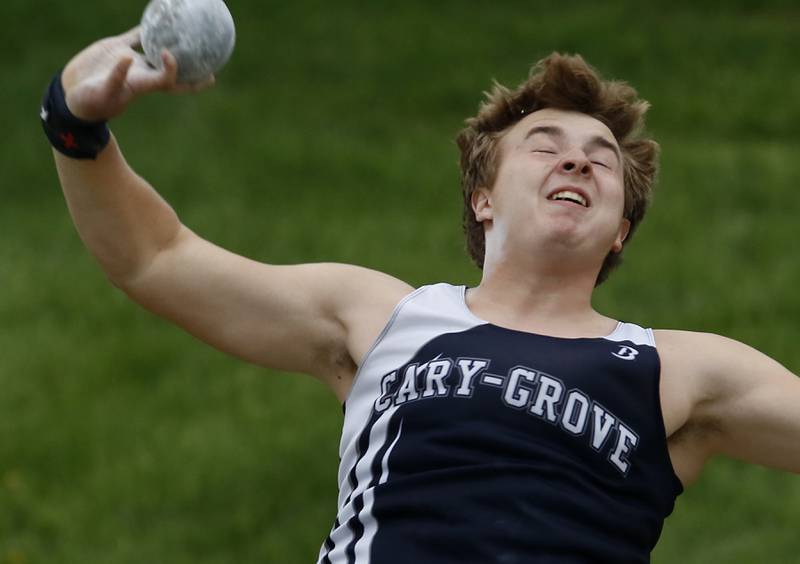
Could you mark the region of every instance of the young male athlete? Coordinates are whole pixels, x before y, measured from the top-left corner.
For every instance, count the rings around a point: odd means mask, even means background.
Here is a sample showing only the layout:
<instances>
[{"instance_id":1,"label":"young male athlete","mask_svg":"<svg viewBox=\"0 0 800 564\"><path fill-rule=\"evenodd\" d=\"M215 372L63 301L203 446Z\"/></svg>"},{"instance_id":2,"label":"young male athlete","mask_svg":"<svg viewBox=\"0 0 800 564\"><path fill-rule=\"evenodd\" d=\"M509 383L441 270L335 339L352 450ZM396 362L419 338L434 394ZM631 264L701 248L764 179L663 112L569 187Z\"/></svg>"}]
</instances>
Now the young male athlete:
<instances>
[{"instance_id":1,"label":"young male athlete","mask_svg":"<svg viewBox=\"0 0 800 564\"><path fill-rule=\"evenodd\" d=\"M139 96L149 92L200 89L175 85L176 60L164 52L164 71L151 70L136 51L138 30L103 40L80 52L52 82L41 111L69 208L81 236L112 282L136 301L220 349L267 367L309 373L327 384L345 405L337 517L318 562L380 564L646 562L676 497L695 478L708 458L717 454L800 473L800 380L779 364L747 346L716 335L646 329L606 317L591 308L592 289L607 275L644 213L656 168L657 145L640 134L647 105L625 84L603 81L578 57L550 56L517 91L497 87L460 135L468 247L484 273L478 288L439 284L416 289L388 275L346 264L276 266L258 263L223 250L191 232L146 181L129 168L103 122L122 113Z\"/></svg>"}]
</instances>

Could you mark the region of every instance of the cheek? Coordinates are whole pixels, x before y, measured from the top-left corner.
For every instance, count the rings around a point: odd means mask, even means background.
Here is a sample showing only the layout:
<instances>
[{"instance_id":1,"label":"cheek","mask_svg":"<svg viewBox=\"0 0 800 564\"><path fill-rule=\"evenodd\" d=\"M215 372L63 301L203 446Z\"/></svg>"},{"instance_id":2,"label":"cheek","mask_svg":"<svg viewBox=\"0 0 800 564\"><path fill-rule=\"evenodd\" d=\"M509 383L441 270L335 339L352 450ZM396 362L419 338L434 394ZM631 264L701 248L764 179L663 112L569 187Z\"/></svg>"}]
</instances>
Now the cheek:
<instances>
[{"instance_id":1,"label":"cheek","mask_svg":"<svg viewBox=\"0 0 800 564\"><path fill-rule=\"evenodd\" d=\"M620 186L619 205L619 210L620 214L624 214L625 206L626 208L627 195L627 191L623 185Z\"/></svg>"},{"instance_id":2,"label":"cheek","mask_svg":"<svg viewBox=\"0 0 800 564\"><path fill-rule=\"evenodd\" d=\"M508 209L512 209L516 206L515 201L520 196L519 183L519 174L511 167L505 167L498 171L492 191L493 198L492 201L492 207L497 211L501 213Z\"/></svg>"},{"instance_id":3,"label":"cheek","mask_svg":"<svg viewBox=\"0 0 800 564\"><path fill-rule=\"evenodd\" d=\"M626 197L626 192L624 177L624 173L621 169L620 171L616 172L614 176L614 180L617 187L619 194L619 198L623 207L625 203Z\"/></svg>"},{"instance_id":4,"label":"cheek","mask_svg":"<svg viewBox=\"0 0 800 564\"><path fill-rule=\"evenodd\" d=\"M626 195L623 181L619 177L617 174L610 175L603 184L603 190L607 198L612 205L615 213L623 214L625 205Z\"/></svg>"}]
</instances>

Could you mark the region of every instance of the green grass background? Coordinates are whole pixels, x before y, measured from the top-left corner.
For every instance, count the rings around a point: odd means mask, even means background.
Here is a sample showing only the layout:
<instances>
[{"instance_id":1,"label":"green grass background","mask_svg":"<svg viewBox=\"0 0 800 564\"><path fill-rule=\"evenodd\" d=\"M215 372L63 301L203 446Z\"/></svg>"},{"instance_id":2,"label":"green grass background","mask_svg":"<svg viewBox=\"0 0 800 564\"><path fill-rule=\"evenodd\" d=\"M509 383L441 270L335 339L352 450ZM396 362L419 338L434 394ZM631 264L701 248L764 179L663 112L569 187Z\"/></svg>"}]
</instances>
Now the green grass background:
<instances>
[{"instance_id":1,"label":"green grass background","mask_svg":"<svg viewBox=\"0 0 800 564\"><path fill-rule=\"evenodd\" d=\"M236 53L213 90L193 97L152 96L112 124L130 163L165 195L190 227L227 248L269 262L343 261L381 269L417 285L440 280L473 284L480 278L463 251L454 135L493 78L513 84L524 78L531 63L553 50L580 52L608 76L630 80L653 105L648 127L663 145L663 169L654 207L627 252L626 263L597 294L596 306L610 315L653 326L715 331L749 343L800 371L800 259L798 255L800 86L800 9L794 1L712 1L632 2L412 0L401 2L229 1L239 29ZM312 379L262 370L215 352L128 302L111 287L78 241L60 194L49 149L37 121L38 99L51 74L89 41L133 27L146 2L4 0L0 12L4 25L0 196L0 564L311 563L334 518L341 410L332 396ZM720 459L709 466L701 480L681 497L652 559L656 563L800 563L800 478Z\"/></svg>"}]
</instances>

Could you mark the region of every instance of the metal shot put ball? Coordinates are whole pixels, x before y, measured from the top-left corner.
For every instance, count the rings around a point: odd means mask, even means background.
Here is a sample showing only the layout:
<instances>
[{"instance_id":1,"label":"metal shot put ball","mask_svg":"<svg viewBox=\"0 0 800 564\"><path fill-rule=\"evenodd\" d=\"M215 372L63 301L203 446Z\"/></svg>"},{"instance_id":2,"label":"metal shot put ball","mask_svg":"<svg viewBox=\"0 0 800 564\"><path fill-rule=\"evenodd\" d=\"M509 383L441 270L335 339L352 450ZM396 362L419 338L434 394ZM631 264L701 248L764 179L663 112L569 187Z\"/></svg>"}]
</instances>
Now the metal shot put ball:
<instances>
[{"instance_id":1,"label":"metal shot put ball","mask_svg":"<svg viewBox=\"0 0 800 564\"><path fill-rule=\"evenodd\" d=\"M222 68L231 56L235 42L235 28L232 16L223 0L151 0L144 11L141 23L141 41L145 56L149 64L159 69L163 68L161 57L162 49L167 48L174 56L178 64L177 79L179 83L192 83L201 81Z\"/></svg>"}]
</instances>

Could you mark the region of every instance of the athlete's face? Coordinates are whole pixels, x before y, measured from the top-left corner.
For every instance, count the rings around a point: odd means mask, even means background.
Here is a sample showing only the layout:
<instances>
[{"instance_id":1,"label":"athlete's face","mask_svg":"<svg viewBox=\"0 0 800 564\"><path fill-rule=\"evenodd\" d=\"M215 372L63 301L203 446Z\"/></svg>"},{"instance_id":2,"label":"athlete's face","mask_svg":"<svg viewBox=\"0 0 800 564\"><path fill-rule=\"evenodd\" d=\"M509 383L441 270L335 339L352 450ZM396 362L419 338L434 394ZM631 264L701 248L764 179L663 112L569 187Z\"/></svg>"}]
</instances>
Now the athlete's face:
<instances>
[{"instance_id":1,"label":"athlete's face","mask_svg":"<svg viewBox=\"0 0 800 564\"><path fill-rule=\"evenodd\" d=\"M495 185L489 189L476 190L472 202L478 221L483 221L486 232L487 260L490 253L505 255L529 252L533 248L561 251L568 250L574 255L600 264L610 250L620 251L630 223L623 217L624 201L623 165L620 149L611 131L601 122L585 114L545 108L531 114L513 126L499 142L499 164Z\"/></svg>"}]
</instances>

